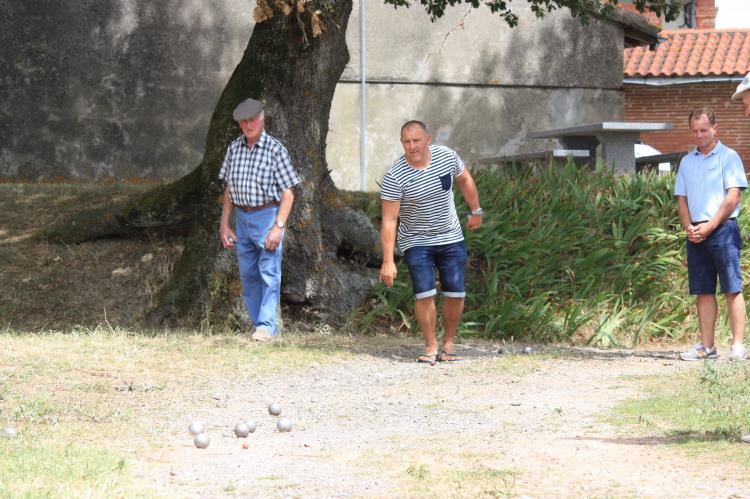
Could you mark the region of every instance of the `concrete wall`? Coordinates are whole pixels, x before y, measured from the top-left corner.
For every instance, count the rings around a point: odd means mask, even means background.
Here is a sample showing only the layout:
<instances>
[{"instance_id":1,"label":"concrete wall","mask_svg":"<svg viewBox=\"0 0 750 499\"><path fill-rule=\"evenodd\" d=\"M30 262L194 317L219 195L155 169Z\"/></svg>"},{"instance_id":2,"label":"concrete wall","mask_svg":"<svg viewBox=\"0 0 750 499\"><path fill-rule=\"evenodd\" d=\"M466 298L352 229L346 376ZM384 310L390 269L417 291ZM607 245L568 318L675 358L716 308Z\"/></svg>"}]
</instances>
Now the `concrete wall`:
<instances>
[{"instance_id":1,"label":"concrete wall","mask_svg":"<svg viewBox=\"0 0 750 499\"><path fill-rule=\"evenodd\" d=\"M0 176L96 178L140 176L175 179L199 163L211 112L249 39L255 2L243 0L84 0L69 3L55 0L0 0ZM386 168L401 152L398 136L401 123L411 118L423 119L433 128L435 141L455 147L470 165L482 157L549 147L550 143L525 139L527 131L622 117L622 29L616 25L595 23L583 28L563 10L539 21L519 3L520 25L512 30L486 9L450 8L445 18L432 24L419 6L396 10L375 0L367 4L367 189L375 190ZM347 35L352 58L333 101L327 155L335 182L344 189L360 188L359 127L359 5L356 0Z\"/></svg>"},{"instance_id":2,"label":"concrete wall","mask_svg":"<svg viewBox=\"0 0 750 499\"><path fill-rule=\"evenodd\" d=\"M526 139L527 131L622 118L622 66L623 38L621 28L613 24L593 23L584 28L565 11L558 11L539 21L521 3L517 7L521 19L518 27L512 29L486 9L452 8L444 18L432 24L418 7L396 10L376 2L368 2L366 15L367 79L367 190L375 190L386 169L402 151L399 141L400 125L410 119L422 119L432 128L434 141L454 147L468 164L475 164L480 158L515 152L526 152L550 147L554 142ZM359 146L359 11L356 3L347 35L352 60L339 85L333 104L327 154L333 177L339 187L358 190L361 182Z\"/></svg>"},{"instance_id":3,"label":"concrete wall","mask_svg":"<svg viewBox=\"0 0 750 499\"><path fill-rule=\"evenodd\" d=\"M222 89L241 56L252 28L252 6L245 0L0 0L0 175L34 178L45 176L88 178L145 176L162 178L179 177L200 162L210 115Z\"/></svg>"}]
</instances>

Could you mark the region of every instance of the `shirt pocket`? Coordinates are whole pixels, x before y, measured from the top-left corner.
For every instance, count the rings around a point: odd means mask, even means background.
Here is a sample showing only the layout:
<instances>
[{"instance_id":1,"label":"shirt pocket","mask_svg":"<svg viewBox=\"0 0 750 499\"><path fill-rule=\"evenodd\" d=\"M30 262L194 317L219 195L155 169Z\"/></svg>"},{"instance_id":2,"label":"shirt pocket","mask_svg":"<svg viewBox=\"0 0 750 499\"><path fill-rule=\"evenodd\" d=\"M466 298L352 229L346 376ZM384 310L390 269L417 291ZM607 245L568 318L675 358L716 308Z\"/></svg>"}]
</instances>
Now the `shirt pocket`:
<instances>
[{"instance_id":1,"label":"shirt pocket","mask_svg":"<svg viewBox=\"0 0 750 499\"><path fill-rule=\"evenodd\" d=\"M449 174L446 174L439 177L441 184L442 190L446 191L450 190L452 186L452 176L449 172Z\"/></svg>"}]
</instances>

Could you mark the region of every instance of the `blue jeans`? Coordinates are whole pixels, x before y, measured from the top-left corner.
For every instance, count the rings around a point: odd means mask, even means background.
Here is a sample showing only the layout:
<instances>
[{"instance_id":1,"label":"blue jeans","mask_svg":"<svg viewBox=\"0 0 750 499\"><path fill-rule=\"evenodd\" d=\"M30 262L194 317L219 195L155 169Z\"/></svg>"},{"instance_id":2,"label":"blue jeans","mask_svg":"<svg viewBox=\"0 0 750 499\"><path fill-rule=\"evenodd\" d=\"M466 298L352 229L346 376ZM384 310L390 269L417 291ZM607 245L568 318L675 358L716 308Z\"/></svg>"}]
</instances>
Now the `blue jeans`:
<instances>
[{"instance_id":1,"label":"blue jeans","mask_svg":"<svg viewBox=\"0 0 750 499\"><path fill-rule=\"evenodd\" d=\"M431 246L418 246L407 249L404 254L413 285L414 297L417 300L437 295L436 284L435 267L439 272L442 292L445 297L460 298L465 298L464 278L467 255L464 242L460 242L443 245Z\"/></svg>"},{"instance_id":2,"label":"blue jeans","mask_svg":"<svg viewBox=\"0 0 750 499\"><path fill-rule=\"evenodd\" d=\"M687 240L688 273L689 277L689 291L691 295L708 294L716 294L716 288L717 274L721 287L721 293L726 294L733 294L742 291L742 275L740 263L740 251L742 247L742 241L736 219L730 219L725 222L715 229L705 241L696 244Z\"/></svg>"},{"instance_id":3,"label":"blue jeans","mask_svg":"<svg viewBox=\"0 0 750 499\"><path fill-rule=\"evenodd\" d=\"M277 334L276 314L280 296L282 261L282 243L273 251L267 251L264 247L266 237L275 223L278 207L274 206L255 211L249 212L236 210L235 226L237 238L236 249L243 297L247 311L255 327L265 326L273 336Z\"/></svg>"}]
</instances>

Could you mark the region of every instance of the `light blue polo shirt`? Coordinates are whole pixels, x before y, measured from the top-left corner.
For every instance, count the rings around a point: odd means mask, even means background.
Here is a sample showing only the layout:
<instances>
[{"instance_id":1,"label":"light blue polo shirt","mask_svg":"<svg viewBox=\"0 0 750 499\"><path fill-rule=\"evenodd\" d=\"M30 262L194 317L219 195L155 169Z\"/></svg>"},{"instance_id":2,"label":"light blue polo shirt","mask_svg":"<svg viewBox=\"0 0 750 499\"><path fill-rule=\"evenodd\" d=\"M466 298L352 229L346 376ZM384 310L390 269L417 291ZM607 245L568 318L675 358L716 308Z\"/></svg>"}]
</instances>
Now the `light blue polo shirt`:
<instances>
[{"instance_id":1,"label":"light blue polo shirt","mask_svg":"<svg viewBox=\"0 0 750 499\"><path fill-rule=\"evenodd\" d=\"M692 223L710 220L717 212L729 188L738 187L744 190L748 185L746 176L741 158L735 151L725 146L720 141L706 157L696 149L690 152L682 158L675 183L674 196L686 196ZM730 217L736 217L741 209L739 204Z\"/></svg>"}]
</instances>

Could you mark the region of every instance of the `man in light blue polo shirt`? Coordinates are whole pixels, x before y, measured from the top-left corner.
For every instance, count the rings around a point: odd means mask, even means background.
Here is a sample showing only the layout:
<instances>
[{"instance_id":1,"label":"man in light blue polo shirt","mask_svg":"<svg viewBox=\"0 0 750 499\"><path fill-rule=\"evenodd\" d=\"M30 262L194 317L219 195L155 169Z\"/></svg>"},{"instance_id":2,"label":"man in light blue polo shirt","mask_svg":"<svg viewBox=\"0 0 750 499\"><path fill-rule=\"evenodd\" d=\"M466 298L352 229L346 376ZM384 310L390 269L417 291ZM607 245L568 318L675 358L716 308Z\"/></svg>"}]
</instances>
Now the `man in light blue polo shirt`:
<instances>
[{"instance_id":1,"label":"man in light blue polo shirt","mask_svg":"<svg viewBox=\"0 0 750 499\"><path fill-rule=\"evenodd\" d=\"M689 123L696 147L682 159L677 176L674 193L676 197L680 221L686 232L687 242L689 289L691 295L696 295L697 312L699 317L701 341L690 350L679 355L682 360L716 359L718 355L714 341L715 324L718 313L716 294L717 275L723 293L726 298L732 330L732 342L730 358L744 359L746 355L743 339L745 323L745 304L742 292L742 277L740 265L740 251L742 243L736 218L740 209L741 191L747 188L747 180L741 159L735 151L725 146L716 138L717 130L714 112L706 107L690 112Z\"/></svg>"}]
</instances>

